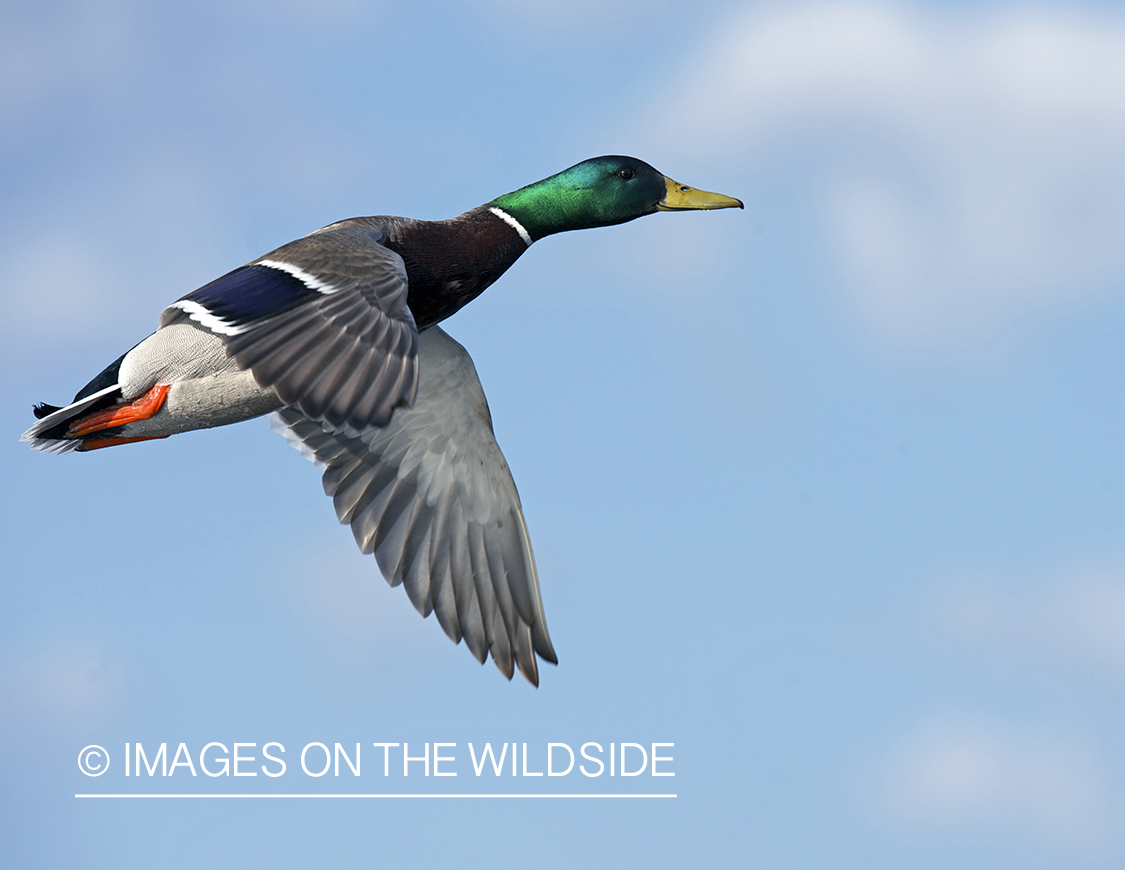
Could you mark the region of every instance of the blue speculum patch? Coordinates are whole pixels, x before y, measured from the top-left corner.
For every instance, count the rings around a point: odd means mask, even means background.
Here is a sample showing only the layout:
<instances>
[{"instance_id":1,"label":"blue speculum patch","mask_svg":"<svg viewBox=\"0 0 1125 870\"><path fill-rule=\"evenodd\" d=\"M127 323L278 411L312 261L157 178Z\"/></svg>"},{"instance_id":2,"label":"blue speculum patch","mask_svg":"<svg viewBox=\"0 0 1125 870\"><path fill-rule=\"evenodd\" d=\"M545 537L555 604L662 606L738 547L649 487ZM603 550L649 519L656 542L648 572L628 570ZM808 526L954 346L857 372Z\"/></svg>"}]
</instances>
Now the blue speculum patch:
<instances>
[{"instance_id":1,"label":"blue speculum patch","mask_svg":"<svg viewBox=\"0 0 1125 870\"><path fill-rule=\"evenodd\" d=\"M281 270L259 265L250 265L227 274L184 297L206 308L212 315L234 325L245 325L289 311L311 298L322 294L307 286L301 279Z\"/></svg>"}]
</instances>

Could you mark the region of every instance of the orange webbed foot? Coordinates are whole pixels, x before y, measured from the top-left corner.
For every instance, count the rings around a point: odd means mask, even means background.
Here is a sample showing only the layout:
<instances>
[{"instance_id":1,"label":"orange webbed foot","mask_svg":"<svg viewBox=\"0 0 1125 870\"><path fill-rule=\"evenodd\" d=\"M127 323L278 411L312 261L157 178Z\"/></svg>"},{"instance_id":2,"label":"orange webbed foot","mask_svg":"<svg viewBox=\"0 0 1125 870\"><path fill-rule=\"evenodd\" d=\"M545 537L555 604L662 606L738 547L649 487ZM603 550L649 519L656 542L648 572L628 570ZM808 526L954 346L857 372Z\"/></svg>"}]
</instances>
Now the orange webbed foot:
<instances>
[{"instance_id":1,"label":"orange webbed foot","mask_svg":"<svg viewBox=\"0 0 1125 870\"><path fill-rule=\"evenodd\" d=\"M122 403L79 419L72 423L67 431L66 438L80 438L96 432L148 419L157 413L162 406L170 389L170 385L158 384L132 402ZM142 439L102 439L111 440L115 443ZM88 446L84 449L97 449Z\"/></svg>"},{"instance_id":2,"label":"orange webbed foot","mask_svg":"<svg viewBox=\"0 0 1125 870\"><path fill-rule=\"evenodd\" d=\"M76 449L79 452L87 452L98 449L119 445L151 440L161 440L168 437L166 434L161 436L123 437L111 437L88 439L84 440Z\"/></svg>"}]
</instances>

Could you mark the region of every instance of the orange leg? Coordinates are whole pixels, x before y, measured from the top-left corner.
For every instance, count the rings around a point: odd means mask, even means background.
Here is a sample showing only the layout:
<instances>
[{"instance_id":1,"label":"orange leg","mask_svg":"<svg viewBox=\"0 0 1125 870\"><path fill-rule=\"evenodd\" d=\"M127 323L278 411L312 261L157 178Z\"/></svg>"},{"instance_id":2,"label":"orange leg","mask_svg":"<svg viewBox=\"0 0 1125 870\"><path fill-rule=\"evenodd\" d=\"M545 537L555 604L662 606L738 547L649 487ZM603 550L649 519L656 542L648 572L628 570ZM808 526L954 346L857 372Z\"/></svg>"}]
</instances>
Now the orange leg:
<instances>
[{"instance_id":1,"label":"orange leg","mask_svg":"<svg viewBox=\"0 0 1125 870\"><path fill-rule=\"evenodd\" d=\"M97 439L86 439L81 445L76 448L78 452L86 452L107 447L150 440L160 440L170 436L163 436L127 437L108 437Z\"/></svg>"},{"instance_id":2,"label":"orange leg","mask_svg":"<svg viewBox=\"0 0 1125 870\"><path fill-rule=\"evenodd\" d=\"M171 386L158 384L132 402L118 404L110 408L97 412L73 422L68 429L66 438L78 438L100 431L151 418L161 408Z\"/></svg>"}]
</instances>

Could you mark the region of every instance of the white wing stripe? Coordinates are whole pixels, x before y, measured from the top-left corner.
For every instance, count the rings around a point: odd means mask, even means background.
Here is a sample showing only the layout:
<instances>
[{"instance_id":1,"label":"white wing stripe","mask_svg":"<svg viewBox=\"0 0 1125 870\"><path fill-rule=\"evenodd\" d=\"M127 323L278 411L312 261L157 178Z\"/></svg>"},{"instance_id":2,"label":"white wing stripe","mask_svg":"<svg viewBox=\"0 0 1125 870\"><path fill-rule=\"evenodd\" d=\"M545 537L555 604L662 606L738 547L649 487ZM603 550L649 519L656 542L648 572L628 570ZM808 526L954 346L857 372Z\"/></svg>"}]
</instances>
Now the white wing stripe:
<instances>
[{"instance_id":1,"label":"white wing stripe","mask_svg":"<svg viewBox=\"0 0 1125 870\"><path fill-rule=\"evenodd\" d=\"M270 260L261 260L253 265L263 266L285 272L301 281L309 288L325 295L330 295L338 292L340 288L319 279L297 266L282 261Z\"/></svg>"},{"instance_id":2,"label":"white wing stripe","mask_svg":"<svg viewBox=\"0 0 1125 870\"><path fill-rule=\"evenodd\" d=\"M248 327L244 325L239 325L217 316L204 306L192 300L184 299L171 304L168 308L178 308L182 310L192 319L211 332L220 335L232 336L241 334L246 331Z\"/></svg>"}]
</instances>

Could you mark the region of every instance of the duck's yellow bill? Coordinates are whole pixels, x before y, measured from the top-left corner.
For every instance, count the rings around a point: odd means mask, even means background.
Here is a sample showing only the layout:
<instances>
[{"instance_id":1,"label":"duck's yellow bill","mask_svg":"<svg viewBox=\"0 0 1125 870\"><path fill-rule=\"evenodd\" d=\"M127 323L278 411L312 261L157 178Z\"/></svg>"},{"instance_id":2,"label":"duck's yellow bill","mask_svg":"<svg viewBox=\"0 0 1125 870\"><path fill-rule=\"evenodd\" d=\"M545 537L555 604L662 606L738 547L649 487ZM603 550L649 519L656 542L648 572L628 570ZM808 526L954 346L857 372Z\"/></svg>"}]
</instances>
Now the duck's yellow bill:
<instances>
[{"instance_id":1,"label":"duck's yellow bill","mask_svg":"<svg viewBox=\"0 0 1125 870\"><path fill-rule=\"evenodd\" d=\"M665 197L658 203L657 210L698 210L717 209L735 207L744 208L744 204L740 200L720 194L699 190L665 177L667 189Z\"/></svg>"}]
</instances>

